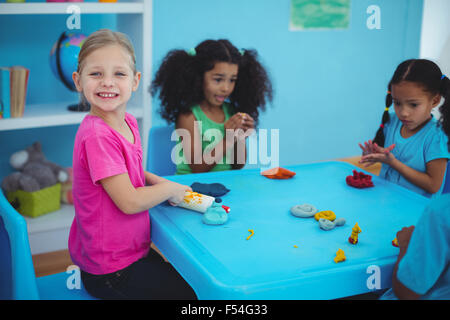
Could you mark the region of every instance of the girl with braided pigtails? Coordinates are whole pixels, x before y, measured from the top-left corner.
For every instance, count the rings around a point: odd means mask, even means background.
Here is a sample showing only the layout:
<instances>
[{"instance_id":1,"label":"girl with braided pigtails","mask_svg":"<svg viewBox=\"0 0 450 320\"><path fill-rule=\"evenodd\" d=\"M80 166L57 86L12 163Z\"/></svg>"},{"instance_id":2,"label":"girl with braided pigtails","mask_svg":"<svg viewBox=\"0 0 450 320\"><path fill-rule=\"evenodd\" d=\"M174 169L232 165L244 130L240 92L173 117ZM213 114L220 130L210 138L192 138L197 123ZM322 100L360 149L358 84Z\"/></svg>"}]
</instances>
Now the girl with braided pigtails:
<instances>
[{"instance_id":1,"label":"girl with braided pigtails","mask_svg":"<svg viewBox=\"0 0 450 320\"><path fill-rule=\"evenodd\" d=\"M359 145L363 152L360 162L369 165L376 162L382 162L380 177L398 184L428 197L433 197L440 194L443 188L443 182L450 153L447 147L448 139L444 132L449 130L450 122L450 81L448 77L442 74L441 70L434 62L424 59L412 59L403 62L398 66L389 84L386 99L386 105L381 124L374 139ZM435 119L431 113L432 109L438 106L443 96L445 100L439 110L441 114L440 120ZM392 102L394 106L394 112L389 111Z\"/></svg>"},{"instance_id":2,"label":"girl with braided pigtails","mask_svg":"<svg viewBox=\"0 0 450 320\"><path fill-rule=\"evenodd\" d=\"M157 71L151 86L151 95L160 97L161 105L161 116L169 123L175 123L177 133L184 132L189 134L179 136L179 143L182 147L176 155L177 174L238 169L244 167L246 156L245 141L257 124L260 110L264 110L267 101L272 101L272 86L266 70L259 61L256 50L240 50L227 40L206 40L189 50L171 50L165 57ZM227 132L233 132L232 139L228 139ZM202 153L199 157L197 151Z\"/></svg>"}]
</instances>

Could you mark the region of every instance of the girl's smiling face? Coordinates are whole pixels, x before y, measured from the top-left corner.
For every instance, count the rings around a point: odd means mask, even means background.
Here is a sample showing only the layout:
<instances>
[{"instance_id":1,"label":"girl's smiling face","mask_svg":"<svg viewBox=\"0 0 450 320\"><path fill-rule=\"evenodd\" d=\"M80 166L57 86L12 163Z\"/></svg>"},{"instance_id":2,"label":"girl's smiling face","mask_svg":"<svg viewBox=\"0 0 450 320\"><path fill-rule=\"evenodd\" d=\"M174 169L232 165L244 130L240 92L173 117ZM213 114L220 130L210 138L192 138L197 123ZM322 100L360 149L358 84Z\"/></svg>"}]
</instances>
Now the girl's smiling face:
<instances>
[{"instance_id":1,"label":"girl's smiling face","mask_svg":"<svg viewBox=\"0 0 450 320\"><path fill-rule=\"evenodd\" d=\"M203 103L210 107L220 107L223 103L226 98L233 92L237 78L238 74L238 65L225 62L217 62L212 70L205 72L203 81L204 99Z\"/></svg>"},{"instance_id":2,"label":"girl's smiling face","mask_svg":"<svg viewBox=\"0 0 450 320\"><path fill-rule=\"evenodd\" d=\"M431 110L439 104L440 100L440 95L434 95L424 90L423 86L417 83L408 81L403 81L399 83L391 85L392 96L396 115L403 124L403 132L408 136L412 135L419 131L431 118Z\"/></svg>"},{"instance_id":3,"label":"girl's smiling face","mask_svg":"<svg viewBox=\"0 0 450 320\"><path fill-rule=\"evenodd\" d=\"M78 91L83 93L94 111L96 110L106 112L121 110L125 110L127 103L131 96L131 92L137 90L140 79L140 72L134 74L130 55L119 45L109 45L95 50L86 57L83 67L80 73L74 72L73 79Z\"/></svg>"}]
</instances>

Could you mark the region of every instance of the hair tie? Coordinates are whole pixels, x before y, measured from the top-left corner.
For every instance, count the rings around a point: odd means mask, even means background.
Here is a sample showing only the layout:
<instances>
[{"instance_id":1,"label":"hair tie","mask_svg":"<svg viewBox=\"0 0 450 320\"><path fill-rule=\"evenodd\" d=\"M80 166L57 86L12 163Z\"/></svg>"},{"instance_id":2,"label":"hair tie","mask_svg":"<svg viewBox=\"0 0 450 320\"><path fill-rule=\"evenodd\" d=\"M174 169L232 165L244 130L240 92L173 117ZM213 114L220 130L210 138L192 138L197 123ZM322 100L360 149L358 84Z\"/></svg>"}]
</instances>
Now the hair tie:
<instances>
[{"instance_id":1,"label":"hair tie","mask_svg":"<svg viewBox=\"0 0 450 320\"><path fill-rule=\"evenodd\" d=\"M441 80L443 80L446 76L444 73L441 77Z\"/></svg>"},{"instance_id":2,"label":"hair tie","mask_svg":"<svg viewBox=\"0 0 450 320\"><path fill-rule=\"evenodd\" d=\"M388 92L386 93L390 95L392 93L390 91L386 91Z\"/></svg>"},{"instance_id":3,"label":"hair tie","mask_svg":"<svg viewBox=\"0 0 450 320\"><path fill-rule=\"evenodd\" d=\"M382 124L381 123L380 128L384 128L384 124Z\"/></svg>"},{"instance_id":4,"label":"hair tie","mask_svg":"<svg viewBox=\"0 0 450 320\"><path fill-rule=\"evenodd\" d=\"M389 107L387 107L386 106L385 111L389 111Z\"/></svg>"},{"instance_id":5,"label":"hair tie","mask_svg":"<svg viewBox=\"0 0 450 320\"><path fill-rule=\"evenodd\" d=\"M192 48L190 49L185 52L190 56L196 56L196 49L194 48Z\"/></svg>"},{"instance_id":6,"label":"hair tie","mask_svg":"<svg viewBox=\"0 0 450 320\"><path fill-rule=\"evenodd\" d=\"M241 55L242 57L245 53L245 49L240 49L239 52Z\"/></svg>"}]
</instances>

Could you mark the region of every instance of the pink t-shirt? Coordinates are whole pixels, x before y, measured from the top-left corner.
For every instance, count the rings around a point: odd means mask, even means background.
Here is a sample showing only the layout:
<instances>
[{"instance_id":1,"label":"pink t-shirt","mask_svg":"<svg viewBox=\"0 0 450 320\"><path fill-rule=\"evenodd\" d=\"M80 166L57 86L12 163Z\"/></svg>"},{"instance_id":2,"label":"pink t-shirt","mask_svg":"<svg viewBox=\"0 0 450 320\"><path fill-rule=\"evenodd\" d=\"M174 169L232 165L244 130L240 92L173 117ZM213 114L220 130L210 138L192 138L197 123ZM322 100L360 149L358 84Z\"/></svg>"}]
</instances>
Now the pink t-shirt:
<instances>
[{"instance_id":1,"label":"pink t-shirt","mask_svg":"<svg viewBox=\"0 0 450 320\"><path fill-rule=\"evenodd\" d=\"M75 212L75 217L69 235L69 251L73 262L86 272L93 274L104 274L111 273L124 268L146 255L150 245L150 220L148 210L134 214L125 214L114 203L102 186L99 180L127 172L134 187L140 187L145 186L145 177L142 162L143 155L137 121L132 115L126 113L125 119L134 136L134 144L130 143L120 134L109 126L99 117L88 115L84 118L76 134L73 157L73 193Z\"/></svg>"}]
</instances>

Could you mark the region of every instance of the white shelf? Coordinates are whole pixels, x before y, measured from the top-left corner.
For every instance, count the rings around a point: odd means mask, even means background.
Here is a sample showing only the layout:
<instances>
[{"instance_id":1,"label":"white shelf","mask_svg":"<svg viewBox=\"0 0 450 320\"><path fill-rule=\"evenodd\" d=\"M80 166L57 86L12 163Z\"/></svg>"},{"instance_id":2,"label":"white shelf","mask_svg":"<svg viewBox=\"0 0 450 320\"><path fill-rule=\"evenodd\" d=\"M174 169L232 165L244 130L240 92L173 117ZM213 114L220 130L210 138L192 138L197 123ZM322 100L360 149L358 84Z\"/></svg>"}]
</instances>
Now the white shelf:
<instances>
[{"instance_id":1,"label":"white shelf","mask_svg":"<svg viewBox=\"0 0 450 320\"><path fill-rule=\"evenodd\" d=\"M46 127L77 124L81 123L87 112L75 112L67 110L67 106L77 102L71 101L73 102L63 102L43 104L37 104L27 105L25 108L24 116L20 118L16 118L0 119L0 131L23 129ZM135 106L129 106L126 111L130 113L137 119L143 118L143 108Z\"/></svg>"},{"instance_id":2,"label":"white shelf","mask_svg":"<svg viewBox=\"0 0 450 320\"><path fill-rule=\"evenodd\" d=\"M81 14L139 14L143 13L144 8L142 3L127 2L123 3L91 3L77 2L55 3L48 3L44 2L40 3L29 3L25 2L23 3L4 3L0 4L0 14L21 14L67 14L67 8L72 5L79 6Z\"/></svg>"},{"instance_id":3,"label":"white shelf","mask_svg":"<svg viewBox=\"0 0 450 320\"><path fill-rule=\"evenodd\" d=\"M70 227L74 218L75 213L73 205L61 204L60 210L45 214L39 217L33 218L24 216L27 223L28 234L32 234L51 231L60 229L64 229Z\"/></svg>"}]
</instances>

